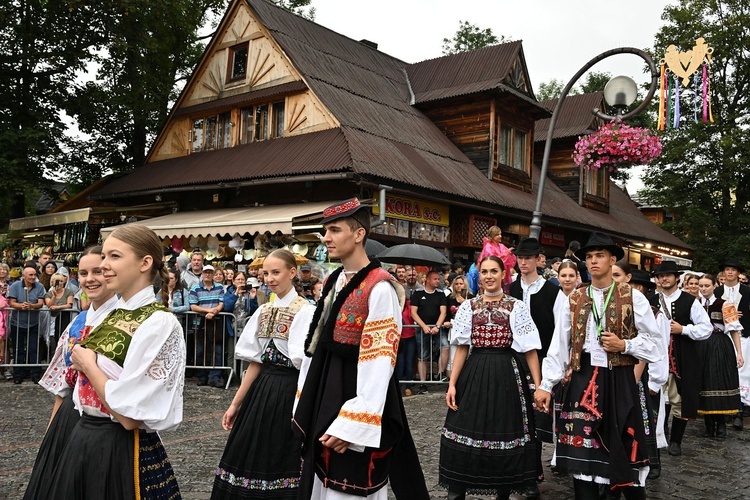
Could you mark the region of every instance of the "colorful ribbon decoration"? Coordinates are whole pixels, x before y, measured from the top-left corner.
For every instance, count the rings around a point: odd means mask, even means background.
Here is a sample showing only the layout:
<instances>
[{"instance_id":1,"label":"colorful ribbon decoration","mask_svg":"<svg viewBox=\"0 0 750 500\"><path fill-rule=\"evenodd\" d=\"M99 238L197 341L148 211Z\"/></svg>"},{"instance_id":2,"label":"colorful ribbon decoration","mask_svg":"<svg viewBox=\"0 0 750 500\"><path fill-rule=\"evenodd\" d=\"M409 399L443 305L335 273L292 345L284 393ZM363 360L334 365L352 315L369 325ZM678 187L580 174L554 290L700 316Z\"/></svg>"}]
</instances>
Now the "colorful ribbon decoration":
<instances>
[{"instance_id":1,"label":"colorful ribbon decoration","mask_svg":"<svg viewBox=\"0 0 750 500\"><path fill-rule=\"evenodd\" d=\"M664 58L660 62L660 81L657 129L662 131L670 127L679 128L682 117L681 99L687 95L688 103L692 97L693 121L698 124L699 119L704 123L714 123L711 99L711 60L713 48L708 46L703 38L698 38L694 47L687 51L680 51L673 45L668 46ZM686 92L681 92L680 86L685 86ZM690 83L691 76L693 80L692 90Z\"/></svg>"}]
</instances>

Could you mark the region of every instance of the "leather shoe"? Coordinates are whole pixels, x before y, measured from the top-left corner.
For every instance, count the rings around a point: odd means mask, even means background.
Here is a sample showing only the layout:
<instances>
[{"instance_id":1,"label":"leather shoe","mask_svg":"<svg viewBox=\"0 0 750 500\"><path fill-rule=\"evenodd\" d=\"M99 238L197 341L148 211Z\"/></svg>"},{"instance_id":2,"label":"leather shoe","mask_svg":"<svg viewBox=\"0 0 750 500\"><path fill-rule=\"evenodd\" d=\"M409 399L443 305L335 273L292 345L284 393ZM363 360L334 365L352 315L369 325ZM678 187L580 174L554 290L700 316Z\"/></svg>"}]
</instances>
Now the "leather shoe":
<instances>
[{"instance_id":1,"label":"leather shoe","mask_svg":"<svg viewBox=\"0 0 750 500\"><path fill-rule=\"evenodd\" d=\"M726 439L727 435L726 423L723 420L718 423L716 431L716 439L717 439L721 440Z\"/></svg>"},{"instance_id":2,"label":"leather shoe","mask_svg":"<svg viewBox=\"0 0 750 500\"><path fill-rule=\"evenodd\" d=\"M743 418L741 417L735 417L732 425L734 429L739 430L743 430L744 425Z\"/></svg>"},{"instance_id":3,"label":"leather shoe","mask_svg":"<svg viewBox=\"0 0 750 500\"><path fill-rule=\"evenodd\" d=\"M224 385L221 380L216 380L209 382L209 384L207 384L211 387L224 389Z\"/></svg>"},{"instance_id":4,"label":"leather shoe","mask_svg":"<svg viewBox=\"0 0 750 500\"><path fill-rule=\"evenodd\" d=\"M536 483L531 483L526 486L522 492L523 496L528 499L536 499L540 498L540 491Z\"/></svg>"},{"instance_id":5,"label":"leather shoe","mask_svg":"<svg viewBox=\"0 0 750 500\"><path fill-rule=\"evenodd\" d=\"M652 467L651 467L647 476L647 479L651 480L659 478L661 474L661 467L659 466L654 466Z\"/></svg>"},{"instance_id":6,"label":"leather shoe","mask_svg":"<svg viewBox=\"0 0 750 500\"><path fill-rule=\"evenodd\" d=\"M668 451L669 455L674 456L679 456L682 454L681 445L680 443L674 442L670 442L668 449Z\"/></svg>"},{"instance_id":7,"label":"leather shoe","mask_svg":"<svg viewBox=\"0 0 750 500\"><path fill-rule=\"evenodd\" d=\"M23 379L19 378L15 378L13 381L14 384L18 385L22 383L23 381Z\"/></svg>"},{"instance_id":8,"label":"leather shoe","mask_svg":"<svg viewBox=\"0 0 750 500\"><path fill-rule=\"evenodd\" d=\"M206 380L199 380L198 379L197 386L204 386L208 385L208 381Z\"/></svg>"}]
</instances>

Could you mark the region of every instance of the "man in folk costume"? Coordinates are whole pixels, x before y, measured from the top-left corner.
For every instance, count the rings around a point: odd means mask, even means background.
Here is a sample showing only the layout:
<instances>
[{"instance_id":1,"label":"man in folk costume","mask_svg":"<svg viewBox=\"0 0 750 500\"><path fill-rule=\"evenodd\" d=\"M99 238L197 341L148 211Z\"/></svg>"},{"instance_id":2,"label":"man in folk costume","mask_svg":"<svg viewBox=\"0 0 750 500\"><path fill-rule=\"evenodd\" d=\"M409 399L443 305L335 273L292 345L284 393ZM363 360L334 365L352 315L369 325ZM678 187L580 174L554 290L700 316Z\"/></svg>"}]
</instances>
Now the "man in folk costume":
<instances>
[{"instance_id":1,"label":"man in folk costume","mask_svg":"<svg viewBox=\"0 0 750 500\"><path fill-rule=\"evenodd\" d=\"M670 322L669 367L669 375L667 385L667 394L671 409L672 421L668 452L672 456L682 455L681 444L688 420L697 419L701 381L701 368L700 355L697 342L709 338L713 330L709 316L695 296L682 292L678 287L678 277L683 272L678 270L675 261L664 261L655 269L654 274L661 285L661 292L651 298L651 304L660 309Z\"/></svg>"},{"instance_id":2,"label":"man in folk costume","mask_svg":"<svg viewBox=\"0 0 750 500\"><path fill-rule=\"evenodd\" d=\"M354 198L325 209L322 222L326 231L324 239L330 257L340 259L343 265L330 275L325 285L312 322L305 348L307 357L301 368L293 424L303 439L303 467L299 498L336 499L354 496L386 500L388 480L397 498L422 500L429 497L408 424L394 371L400 337L404 296L403 287L376 261L370 261L363 247L370 229L369 209Z\"/></svg>"},{"instance_id":3,"label":"man in folk costume","mask_svg":"<svg viewBox=\"0 0 750 500\"><path fill-rule=\"evenodd\" d=\"M648 453L638 389L633 371L639 360L657 363L665 354L652 309L643 294L624 283L614 283L611 268L624 254L623 250L614 244L609 236L594 232L586 245L575 253L586 262L592 281L589 287L574 290L563 305L560 321L556 325L553 338L542 368L542 384L535 394L535 403L544 410L550 407L553 387L571 370L570 380L563 388L561 410L556 421L557 440L554 466L574 475L575 499L599 499L599 485L606 484L613 491L621 490L626 499L645 499L645 480L648 473Z\"/></svg>"},{"instance_id":4,"label":"man in folk costume","mask_svg":"<svg viewBox=\"0 0 750 500\"><path fill-rule=\"evenodd\" d=\"M716 288L714 295L719 298L732 302L737 309L740 323L742 327L741 342L743 358L750 361L750 350L750 287L739 282L739 274L746 271L737 259L728 259L718 268L724 273L725 279L724 284ZM745 362L739 371L741 403L740 414L734 418L733 427L738 430L743 430L743 416L750 408L750 370L750 362Z\"/></svg>"},{"instance_id":5,"label":"man in folk costume","mask_svg":"<svg viewBox=\"0 0 750 500\"><path fill-rule=\"evenodd\" d=\"M520 275L510 286L509 295L524 302L531 312L531 316L538 330L541 341L541 349L537 350L540 364L546 355L551 342L556 322L555 312L559 310L566 297L559 287L546 279L538 273L539 261L543 251L536 238L523 238L513 252L517 258ZM537 411L535 415L535 425L539 442L537 450L538 458L538 480L543 480L543 471L541 458L543 442L553 443L552 418L551 413L544 413ZM531 484L523 492L526 498L538 498L540 494L537 484ZM526 373L531 373L526 366ZM526 363L522 356L521 362Z\"/></svg>"}]
</instances>

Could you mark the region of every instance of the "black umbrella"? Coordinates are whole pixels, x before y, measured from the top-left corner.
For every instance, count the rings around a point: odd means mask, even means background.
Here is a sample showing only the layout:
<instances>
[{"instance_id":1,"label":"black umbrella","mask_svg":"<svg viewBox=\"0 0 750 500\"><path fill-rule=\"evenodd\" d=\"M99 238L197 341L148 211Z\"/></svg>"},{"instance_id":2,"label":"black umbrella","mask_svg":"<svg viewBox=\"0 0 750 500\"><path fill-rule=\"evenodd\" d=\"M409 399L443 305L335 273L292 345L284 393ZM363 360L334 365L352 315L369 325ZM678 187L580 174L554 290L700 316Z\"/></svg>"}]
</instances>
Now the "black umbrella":
<instances>
[{"instance_id":1,"label":"black umbrella","mask_svg":"<svg viewBox=\"0 0 750 500\"><path fill-rule=\"evenodd\" d=\"M368 238L365 245L366 254L370 257L376 256L387 249L385 245L377 241Z\"/></svg>"},{"instance_id":2,"label":"black umbrella","mask_svg":"<svg viewBox=\"0 0 750 500\"><path fill-rule=\"evenodd\" d=\"M378 260L390 263L431 266L450 264L450 262L446 256L434 248L417 244L404 244L391 247L377 255Z\"/></svg>"}]
</instances>

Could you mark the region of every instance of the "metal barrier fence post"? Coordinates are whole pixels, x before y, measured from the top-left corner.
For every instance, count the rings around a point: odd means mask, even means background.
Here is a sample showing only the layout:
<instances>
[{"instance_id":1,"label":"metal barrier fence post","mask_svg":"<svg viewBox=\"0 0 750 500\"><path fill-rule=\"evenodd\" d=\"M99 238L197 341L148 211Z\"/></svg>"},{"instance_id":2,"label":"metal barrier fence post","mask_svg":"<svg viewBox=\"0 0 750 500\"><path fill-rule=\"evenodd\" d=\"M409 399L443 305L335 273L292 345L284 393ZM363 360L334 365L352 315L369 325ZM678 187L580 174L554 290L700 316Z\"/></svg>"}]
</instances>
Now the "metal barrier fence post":
<instances>
[{"instance_id":1,"label":"metal barrier fence post","mask_svg":"<svg viewBox=\"0 0 750 500\"><path fill-rule=\"evenodd\" d=\"M417 384L431 385L445 383L443 380L434 380L436 373L440 373L441 358L443 349L440 339L441 335L444 335L443 329L436 334L427 335L422 332L420 325L403 325L402 330L413 329L416 347L413 359L407 361L407 367L410 366L414 368L408 379L399 379L399 383L408 385ZM420 361L426 362L427 371L426 376L427 380L419 380L419 365ZM403 352L400 345L397 356L401 356L408 355ZM447 370L447 366L451 361L449 353L446 365L443 374ZM423 348L429 349L429 355L423 356ZM434 325L427 325L430 327L436 326ZM435 351L437 343L437 354ZM434 370L437 365L437 372ZM421 360L424 356L425 360Z\"/></svg>"},{"instance_id":2,"label":"metal barrier fence post","mask_svg":"<svg viewBox=\"0 0 750 500\"><path fill-rule=\"evenodd\" d=\"M228 389L235 372L234 365L234 351L237 335L237 325L235 316L231 313L225 312L218 313L213 319L206 319L204 314L190 311L176 315L182 324L187 351L186 369L192 369L201 371L228 371L226 378L225 389ZM235 334L231 338L228 333L230 323ZM208 378L210 374L199 373L199 378L204 377Z\"/></svg>"},{"instance_id":3,"label":"metal barrier fence post","mask_svg":"<svg viewBox=\"0 0 750 500\"><path fill-rule=\"evenodd\" d=\"M14 381L29 378L36 382L42 375L42 369L47 367L62 334L79 312L72 309L57 310L53 317L46 308L34 311L21 311L10 307L3 309L0 313L8 315L7 328L0 369L4 372L8 369L12 369Z\"/></svg>"}]
</instances>

